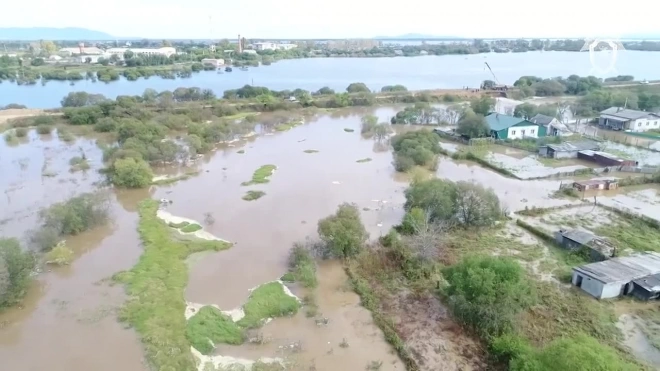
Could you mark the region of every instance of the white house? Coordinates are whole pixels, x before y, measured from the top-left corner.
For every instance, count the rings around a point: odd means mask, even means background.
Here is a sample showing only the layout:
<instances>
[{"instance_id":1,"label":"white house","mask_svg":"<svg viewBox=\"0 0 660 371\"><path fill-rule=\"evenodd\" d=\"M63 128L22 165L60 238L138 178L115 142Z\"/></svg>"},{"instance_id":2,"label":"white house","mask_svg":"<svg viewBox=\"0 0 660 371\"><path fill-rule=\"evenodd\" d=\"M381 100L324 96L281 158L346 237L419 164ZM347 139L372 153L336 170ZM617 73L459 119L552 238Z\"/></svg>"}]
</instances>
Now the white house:
<instances>
[{"instance_id":1,"label":"white house","mask_svg":"<svg viewBox=\"0 0 660 371\"><path fill-rule=\"evenodd\" d=\"M612 107L600 112L599 125L614 130L622 130L636 132L643 132L654 129L656 130L660 129L660 115L651 112L647 112L616 107Z\"/></svg>"},{"instance_id":2,"label":"white house","mask_svg":"<svg viewBox=\"0 0 660 371\"><path fill-rule=\"evenodd\" d=\"M538 114L528 120L546 128L546 136L560 136L571 135L573 134L568 128L565 124L561 123L557 118L541 114Z\"/></svg>"},{"instance_id":3,"label":"white house","mask_svg":"<svg viewBox=\"0 0 660 371\"><path fill-rule=\"evenodd\" d=\"M632 293L634 286L633 281L660 273L660 254L653 252L647 252L624 257L615 258L595 263L587 264L579 267L573 268L572 281L573 285L580 288L591 295L599 299L603 299L614 298Z\"/></svg>"},{"instance_id":4,"label":"white house","mask_svg":"<svg viewBox=\"0 0 660 371\"><path fill-rule=\"evenodd\" d=\"M486 123L490 129L491 136L497 139L512 139L535 138L546 136L545 128L542 126L521 118L497 113L491 113L485 117Z\"/></svg>"},{"instance_id":5,"label":"white house","mask_svg":"<svg viewBox=\"0 0 660 371\"><path fill-rule=\"evenodd\" d=\"M123 59L124 53L130 50L133 54L137 56L142 55L162 55L168 57L172 55L176 54L176 49L172 47L150 48L129 48L123 47L121 48L111 48L105 51L111 55L116 55Z\"/></svg>"}]
</instances>

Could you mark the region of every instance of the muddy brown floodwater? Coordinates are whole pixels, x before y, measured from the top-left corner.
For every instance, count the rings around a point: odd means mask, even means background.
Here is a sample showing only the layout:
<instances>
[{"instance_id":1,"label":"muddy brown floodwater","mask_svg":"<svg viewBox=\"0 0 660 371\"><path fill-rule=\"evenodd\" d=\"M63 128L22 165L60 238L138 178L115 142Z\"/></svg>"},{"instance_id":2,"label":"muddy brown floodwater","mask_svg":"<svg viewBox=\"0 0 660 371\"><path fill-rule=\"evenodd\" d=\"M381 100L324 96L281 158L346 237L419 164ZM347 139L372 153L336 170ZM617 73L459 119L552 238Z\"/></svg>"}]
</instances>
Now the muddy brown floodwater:
<instances>
[{"instance_id":1,"label":"muddy brown floodwater","mask_svg":"<svg viewBox=\"0 0 660 371\"><path fill-rule=\"evenodd\" d=\"M247 300L250 288L278 278L285 272L288 252L294 242L316 235L317 221L333 213L341 202L354 202L360 207L364 224L374 239L401 220L407 178L393 172L391 152L360 135L360 114L368 112L352 110L319 117L287 132L260 136L217 151L198 163L200 175L171 185L136 191L112 191L112 225L96 229L71 238L66 243L76 251L76 260L69 267L55 268L39 275L22 306L0 313L0 358L4 370L36 370L70 371L105 370L146 371L138 335L117 322L116 311L125 299L122 289L105 282L115 273L133 266L142 252L137 231L137 202L148 197L173 200L167 211L177 216L203 221L209 212L216 221L205 228L208 232L235 243L229 250L191 257L190 280L184 296L190 302L216 305L225 310L237 308ZM403 366L346 283L347 278L339 264L328 263L319 266L320 285L316 291L320 314L329 319L328 325L320 327L302 312L292 318L276 319L262 329L274 339L269 345L219 346L218 354L254 359L283 356L280 346L299 341L303 350L294 357L306 364L315 364L318 370L361 370L371 361L383 362L381 370L404 370ZM94 170L101 167L102 154L91 139L80 139L74 144L64 144L55 136L39 136L32 132L28 140L12 148L0 142L0 184L5 194L0 201L0 235L20 238L35 225L38 210L77 194L94 189L103 178ZM560 180L519 182L473 164L456 162L443 156L436 175L453 180L475 181L492 187L507 208L513 211L529 206L550 206L568 203L548 197L559 187ZM267 164L277 165L277 169L267 184L243 186L257 168ZM90 159L93 169L85 173L69 173L68 159L79 154L80 147ZM263 190L267 195L251 203L240 198L249 190ZM391 108L379 108L374 111L384 122L397 112ZM345 339L347 348L338 345ZM367 157L372 161L357 163Z\"/></svg>"}]
</instances>

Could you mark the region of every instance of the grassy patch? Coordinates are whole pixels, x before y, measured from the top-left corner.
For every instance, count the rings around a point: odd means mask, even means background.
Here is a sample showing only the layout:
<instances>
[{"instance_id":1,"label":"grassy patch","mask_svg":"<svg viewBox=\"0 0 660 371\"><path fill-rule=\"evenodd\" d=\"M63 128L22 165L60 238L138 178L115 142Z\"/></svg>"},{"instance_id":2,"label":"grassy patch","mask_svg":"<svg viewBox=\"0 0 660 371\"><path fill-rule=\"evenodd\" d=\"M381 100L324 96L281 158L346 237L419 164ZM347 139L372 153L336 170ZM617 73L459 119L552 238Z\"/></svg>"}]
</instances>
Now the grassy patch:
<instances>
[{"instance_id":1,"label":"grassy patch","mask_svg":"<svg viewBox=\"0 0 660 371\"><path fill-rule=\"evenodd\" d=\"M610 238L615 245L624 248L629 248L635 251L641 252L646 251L653 251L660 252L660 229L655 228L640 220L636 220L619 216L612 214L613 222L609 224L598 227L595 232L600 235Z\"/></svg>"},{"instance_id":2,"label":"grassy patch","mask_svg":"<svg viewBox=\"0 0 660 371\"><path fill-rule=\"evenodd\" d=\"M351 133L355 131L354 129L348 128L346 128L342 129L346 132Z\"/></svg>"},{"instance_id":3,"label":"grassy patch","mask_svg":"<svg viewBox=\"0 0 660 371\"><path fill-rule=\"evenodd\" d=\"M243 200L250 201L256 200L266 195L266 193L262 191L249 190L242 198Z\"/></svg>"},{"instance_id":4,"label":"grassy patch","mask_svg":"<svg viewBox=\"0 0 660 371\"><path fill-rule=\"evenodd\" d=\"M289 265L290 273L292 273L294 280L301 283L305 288L314 288L319 284L316 275L316 264L312 256L309 248L302 244L296 243L290 252L289 261Z\"/></svg>"},{"instance_id":5,"label":"grassy patch","mask_svg":"<svg viewBox=\"0 0 660 371\"><path fill-rule=\"evenodd\" d=\"M245 150L240 150L236 152L239 154L244 154L245 152Z\"/></svg>"},{"instance_id":6,"label":"grassy patch","mask_svg":"<svg viewBox=\"0 0 660 371\"><path fill-rule=\"evenodd\" d=\"M39 127L38 125L36 131L37 129L38 134L44 135L51 134L52 130L52 127L47 125L40 125Z\"/></svg>"},{"instance_id":7,"label":"grassy patch","mask_svg":"<svg viewBox=\"0 0 660 371\"><path fill-rule=\"evenodd\" d=\"M656 308L647 308L649 309L642 310L637 313L640 319L644 321L644 326L640 326L642 330L649 340L649 341L655 348L660 350L660 309Z\"/></svg>"},{"instance_id":8,"label":"grassy patch","mask_svg":"<svg viewBox=\"0 0 660 371\"><path fill-rule=\"evenodd\" d=\"M256 184L262 184L270 182L269 178L277 167L269 164L270 165L264 165L255 171L253 175L251 180L247 182L243 182L242 185L245 186Z\"/></svg>"},{"instance_id":9,"label":"grassy patch","mask_svg":"<svg viewBox=\"0 0 660 371\"><path fill-rule=\"evenodd\" d=\"M66 142L72 142L75 140L75 136L70 132L62 128L61 128L57 130L58 138L63 141Z\"/></svg>"},{"instance_id":10,"label":"grassy patch","mask_svg":"<svg viewBox=\"0 0 660 371\"><path fill-rule=\"evenodd\" d=\"M319 152L318 150L308 149L306 150L305 150L302 152L309 154L317 153Z\"/></svg>"},{"instance_id":11,"label":"grassy patch","mask_svg":"<svg viewBox=\"0 0 660 371\"><path fill-rule=\"evenodd\" d=\"M192 233L198 231L202 229L202 227L198 224L191 223L181 228L180 231L184 233Z\"/></svg>"},{"instance_id":12,"label":"grassy patch","mask_svg":"<svg viewBox=\"0 0 660 371\"><path fill-rule=\"evenodd\" d=\"M184 174L172 177L169 177L162 179L157 180L152 182L153 185L165 185L174 183L183 180L189 179L191 176L196 175L200 172L198 171L189 171Z\"/></svg>"},{"instance_id":13,"label":"grassy patch","mask_svg":"<svg viewBox=\"0 0 660 371\"><path fill-rule=\"evenodd\" d=\"M139 208L140 220L138 228L143 245L143 253L138 262L131 270L115 275L116 280L125 283L129 299L121 311L120 319L134 327L142 340L148 361L156 370L196 371L196 361L190 352L190 342L186 336L187 324L183 314L186 306L183 294L188 280L188 273L185 259L192 253L208 250L219 251L230 247L230 244L220 241L177 241L171 238L167 225L155 216L159 205L157 201L149 199L140 203Z\"/></svg>"},{"instance_id":14,"label":"grassy patch","mask_svg":"<svg viewBox=\"0 0 660 371\"><path fill-rule=\"evenodd\" d=\"M274 129L277 131L281 132L283 131L287 131L297 126L301 125L301 122L287 122L289 123L285 123L276 125Z\"/></svg>"},{"instance_id":15,"label":"grassy patch","mask_svg":"<svg viewBox=\"0 0 660 371\"><path fill-rule=\"evenodd\" d=\"M90 166L88 160L84 157L76 156L72 158L71 158L69 162L70 167L71 166L70 170L73 172L78 171L82 171L90 169Z\"/></svg>"},{"instance_id":16,"label":"grassy patch","mask_svg":"<svg viewBox=\"0 0 660 371\"><path fill-rule=\"evenodd\" d=\"M19 141L18 140L16 133L13 131L7 131L4 135L5 142L8 144L15 144Z\"/></svg>"},{"instance_id":17,"label":"grassy patch","mask_svg":"<svg viewBox=\"0 0 660 371\"><path fill-rule=\"evenodd\" d=\"M243 308L246 316L236 323L243 328L256 328L260 327L265 319L296 314L300 305L297 299L288 295L284 290L284 287L278 282L271 282L260 286L253 291Z\"/></svg>"},{"instance_id":18,"label":"grassy patch","mask_svg":"<svg viewBox=\"0 0 660 371\"><path fill-rule=\"evenodd\" d=\"M364 159L360 159L355 162L359 163L366 163L372 161L372 159L370 158L362 158Z\"/></svg>"},{"instance_id":19,"label":"grassy patch","mask_svg":"<svg viewBox=\"0 0 660 371\"><path fill-rule=\"evenodd\" d=\"M279 279L284 282L291 283L295 282L295 277L293 273L289 272L287 272Z\"/></svg>"},{"instance_id":20,"label":"grassy patch","mask_svg":"<svg viewBox=\"0 0 660 371\"><path fill-rule=\"evenodd\" d=\"M214 348L214 344L223 343L235 345L241 345L244 337L243 330L236 325L229 316L226 315L216 308L211 306L204 306L197 313L188 320L186 335L192 346L203 354L210 354Z\"/></svg>"},{"instance_id":21,"label":"grassy patch","mask_svg":"<svg viewBox=\"0 0 660 371\"><path fill-rule=\"evenodd\" d=\"M174 223L172 222L168 223L168 227L169 226L176 229L180 229L189 225L190 223L186 221L185 221L178 223Z\"/></svg>"},{"instance_id":22,"label":"grassy patch","mask_svg":"<svg viewBox=\"0 0 660 371\"><path fill-rule=\"evenodd\" d=\"M60 265L67 265L71 263L74 257L74 254L72 250L66 246L65 242L60 242L51 250L45 255L45 260L47 264Z\"/></svg>"}]
</instances>

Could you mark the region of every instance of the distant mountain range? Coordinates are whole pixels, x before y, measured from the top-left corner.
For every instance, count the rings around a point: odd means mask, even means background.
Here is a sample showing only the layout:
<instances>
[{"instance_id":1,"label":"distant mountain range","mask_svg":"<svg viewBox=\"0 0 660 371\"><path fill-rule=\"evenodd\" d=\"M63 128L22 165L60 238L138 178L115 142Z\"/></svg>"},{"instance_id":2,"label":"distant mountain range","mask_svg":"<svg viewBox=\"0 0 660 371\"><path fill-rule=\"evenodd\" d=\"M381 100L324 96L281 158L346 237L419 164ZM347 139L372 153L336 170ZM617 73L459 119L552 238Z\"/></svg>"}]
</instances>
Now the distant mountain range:
<instances>
[{"instance_id":1,"label":"distant mountain range","mask_svg":"<svg viewBox=\"0 0 660 371\"><path fill-rule=\"evenodd\" d=\"M417 39L451 39L449 40L465 39L464 37L452 36L441 36L425 34L411 33L401 35L393 36L377 36L373 39L383 39L396 40Z\"/></svg>"},{"instance_id":2,"label":"distant mountain range","mask_svg":"<svg viewBox=\"0 0 660 371\"><path fill-rule=\"evenodd\" d=\"M61 28L39 27L17 28L19 27L0 27L0 40L87 40L113 40L117 38L104 32L82 28Z\"/></svg>"}]
</instances>

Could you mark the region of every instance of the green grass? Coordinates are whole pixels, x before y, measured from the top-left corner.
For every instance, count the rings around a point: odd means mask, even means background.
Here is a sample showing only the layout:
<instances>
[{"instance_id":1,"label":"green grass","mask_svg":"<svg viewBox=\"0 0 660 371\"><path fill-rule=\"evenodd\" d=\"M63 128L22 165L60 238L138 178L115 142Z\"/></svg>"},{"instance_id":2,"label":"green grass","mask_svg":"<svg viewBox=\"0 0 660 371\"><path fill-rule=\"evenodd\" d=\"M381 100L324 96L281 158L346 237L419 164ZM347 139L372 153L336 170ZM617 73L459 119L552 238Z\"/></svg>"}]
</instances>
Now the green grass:
<instances>
[{"instance_id":1,"label":"green grass","mask_svg":"<svg viewBox=\"0 0 660 371\"><path fill-rule=\"evenodd\" d=\"M309 249L302 244L296 243L290 252L289 263L289 268L294 280L300 283L307 288L314 288L318 286L318 280L316 276L316 264L311 254Z\"/></svg>"},{"instance_id":2,"label":"green grass","mask_svg":"<svg viewBox=\"0 0 660 371\"><path fill-rule=\"evenodd\" d=\"M210 306L204 306L197 313L188 320L186 335L192 346L203 354L207 355L211 353L214 348L213 344L223 343L235 345L243 344L244 334L243 330L236 325L229 316L225 315L217 308Z\"/></svg>"},{"instance_id":3,"label":"green grass","mask_svg":"<svg viewBox=\"0 0 660 371\"><path fill-rule=\"evenodd\" d=\"M612 241L620 250L628 248L638 252L649 251L653 251L660 252L660 229L652 227L640 220L635 220L628 218L621 217L611 214L614 222L598 227L595 232L600 235L610 238Z\"/></svg>"},{"instance_id":4,"label":"green grass","mask_svg":"<svg viewBox=\"0 0 660 371\"><path fill-rule=\"evenodd\" d=\"M260 286L253 291L243 308L246 316L236 323L243 328L257 328L261 326L264 319L292 315L298 312L300 305L297 299L286 294L282 285L278 282L271 282Z\"/></svg>"},{"instance_id":5,"label":"green grass","mask_svg":"<svg viewBox=\"0 0 660 371\"><path fill-rule=\"evenodd\" d=\"M288 272L281 276L280 279L281 281L291 283L295 282L295 277L292 272Z\"/></svg>"},{"instance_id":6,"label":"green grass","mask_svg":"<svg viewBox=\"0 0 660 371\"><path fill-rule=\"evenodd\" d=\"M76 157L71 158L69 162L70 166L71 166L70 170L73 172L78 171L82 171L90 169L90 167L89 163L86 158L78 156L74 156Z\"/></svg>"},{"instance_id":7,"label":"green grass","mask_svg":"<svg viewBox=\"0 0 660 371\"><path fill-rule=\"evenodd\" d=\"M131 270L115 275L114 279L125 284L129 298L120 313L120 319L133 327L139 335L144 346L147 360L155 370L196 371L196 361L190 351L190 341L186 338L187 326L184 314L186 303L183 295L188 279L188 268L185 260L192 253L210 250L219 251L229 248L231 244L220 241L177 241L172 238L168 226L156 216L159 204L156 200L147 199L139 204L140 219L138 228L143 246L143 252L138 262Z\"/></svg>"},{"instance_id":8,"label":"green grass","mask_svg":"<svg viewBox=\"0 0 660 371\"><path fill-rule=\"evenodd\" d=\"M243 200L250 201L256 200L266 195L266 193L262 191L258 191L250 190L242 197Z\"/></svg>"},{"instance_id":9,"label":"green grass","mask_svg":"<svg viewBox=\"0 0 660 371\"><path fill-rule=\"evenodd\" d=\"M168 227L169 226L176 229L180 229L189 225L190 223L186 221L184 221L180 223L174 223L172 222L168 223Z\"/></svg>"},{"instance_id":10,"label":"green grass","mask_svg":"<svg viewBox=\"0 0 660 371\"><path fill-rule=\"evenodd\" d=\"M75 136L70 132L64 129L61 128L57 130L58 138L63 141L66 142L71 142L75 140Z\"/></svg>"},{"instance_id":11,"label":"green grass","mask_svg":"<svg viewBox=\"0 0 660 371\"><path fill-rule=\"evenodd\" d=\"M279 124L275 126L275 130L280 132L287 131L297 126L301 125L301 122L289 122L287 123Z\"/></svg>"},{"instance_id":12,"label":"green grass","mask_svg":"<svg viewBox=\"0 0 660 371\"><path fill-rule=\"evenodd\" d=\"M200 172L198 171L190 171L183 174L177 176L171 177L170 177L152 182L153 185L166 185L174 183L183 180L189 179L191 176L196 175Z\"/></svg>"},{"instance_id":13,"label":"green grass","mask_svg":"<svg viewBox=\"0 0 660 371\"><path fill-rule=\"evenodd\" d=\"M317 153L319 152L318 150L308 149L306 150L305 150L302 152L309 154Z\"/></svg>"},{"instance_id":14,"label":"green grass","mask_svg":"<svg viewBox=\"0 0 660 371\"><path fill-rule=\"evenodd\" d=\"M656 308L647 308L636 313L644 322L644 326L640 326L642 330L649 340L649 341L655 348L660 350L660 309Z\"/></svg>"},{"instance_id":15,"label":"green grass","mask_svg":"<svg viewBox=\"0 0 660 371\"><path fill-rule=\"evenodd\" d=\"M262 184L267 183L271 180L269 178L277 167L269 164L270 165L264 165L255 171L250 181L241 183L243 186L247 186L255 184Z\"/></svg>"},{"instance_id":16,"label":"green grass","mask_svg":"<svg viewBox=\"0 0 660 371\"><path fill-rule=\"evenodd\" d=\"M360 159L355 162L359 163L364 163L372 161L372 159L370 158L362 158L364 159Z\"/></svg>"},{"instance_id":17,"label":"green grass","mask_svg":"<svg viewBox=\"0 0 660 371\"><path fill-rule=\"evenodd\" d=\"M191 223L181 228L180 231L184 233L192 233L201 230L202 228L199 224L195 224Z\"/></svg>"},{"instance_id":18,"label":"green grass","mask_svg":"<svg viewBox=\"0 0 660 371\"><path fill-rule=\"evenodd\" d=\"M354 129L348 128L347 128L342 129L346 132L347 132L351 133L355 131Z\"/></svg>"}]
</instances>

